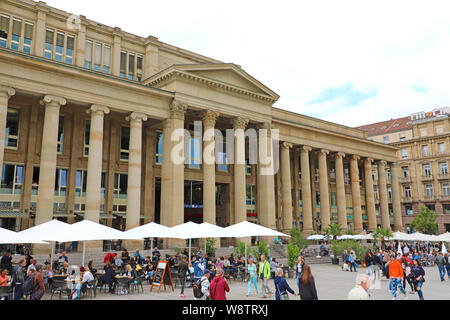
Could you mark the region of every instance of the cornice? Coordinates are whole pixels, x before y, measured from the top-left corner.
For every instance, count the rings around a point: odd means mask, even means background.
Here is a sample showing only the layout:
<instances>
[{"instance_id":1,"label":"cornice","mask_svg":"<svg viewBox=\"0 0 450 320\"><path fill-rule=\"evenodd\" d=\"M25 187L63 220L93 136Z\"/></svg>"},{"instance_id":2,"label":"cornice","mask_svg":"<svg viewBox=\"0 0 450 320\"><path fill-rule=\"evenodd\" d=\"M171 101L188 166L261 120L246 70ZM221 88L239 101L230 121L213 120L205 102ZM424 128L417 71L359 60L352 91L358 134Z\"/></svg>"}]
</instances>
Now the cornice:
<instances>
[{"instance_id":1,"label":"cornice","mask_svg":"<svg viewBox=\"0 0 450 320\"><path fill-rule=\"evenodd\" d=\"M269 96L256 93L249 90L228 84L220 81L207 78L191 73L173 69L155 79L147 83L148 86L155 87L162 86L170 81L183 79L192 81L200 83L209 87L213 87L224 91L231 92L236 94L243 95L256 100L260 100L271 103L274 103L278 100Z\"/></svg>"}]
</instances>

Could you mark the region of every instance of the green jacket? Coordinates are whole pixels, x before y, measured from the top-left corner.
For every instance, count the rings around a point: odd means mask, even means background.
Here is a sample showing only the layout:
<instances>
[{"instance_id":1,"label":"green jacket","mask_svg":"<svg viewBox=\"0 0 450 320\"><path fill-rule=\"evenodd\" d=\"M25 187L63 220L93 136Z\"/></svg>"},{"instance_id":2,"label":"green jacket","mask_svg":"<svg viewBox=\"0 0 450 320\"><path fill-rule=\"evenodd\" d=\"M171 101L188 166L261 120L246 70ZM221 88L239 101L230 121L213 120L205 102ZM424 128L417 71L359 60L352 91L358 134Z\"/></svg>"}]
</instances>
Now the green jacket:
<instances>
[{"instance_id":1,"label":"green jacket","mask_svg":"<svg viewBox=\"0 0 450 320\"><path fill-rule=\"evenodd\" d=\"M271 273L269 261L265 260L264 265L261 261L259 264L259 270L258 277L260 278L263 271L263 265L264 267L264 278L269 279L270 279Z\"/></svg>"}]
</instances>

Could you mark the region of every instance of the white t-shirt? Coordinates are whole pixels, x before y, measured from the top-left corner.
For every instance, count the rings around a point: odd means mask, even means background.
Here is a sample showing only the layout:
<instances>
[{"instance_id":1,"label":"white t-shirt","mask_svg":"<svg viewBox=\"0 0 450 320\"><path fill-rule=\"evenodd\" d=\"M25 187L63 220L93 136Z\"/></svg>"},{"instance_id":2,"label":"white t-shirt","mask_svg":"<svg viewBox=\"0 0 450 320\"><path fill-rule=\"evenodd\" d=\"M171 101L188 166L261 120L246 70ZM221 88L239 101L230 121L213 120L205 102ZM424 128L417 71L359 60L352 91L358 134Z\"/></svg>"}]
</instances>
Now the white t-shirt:
<instances>
[{"instance_id":1,"label":"white t-shirt","mask_svg":"<svg viewBox=\"0 0 450 320\"><path fill-rule=\"evenodd\" d=\"M86 283L90 281L94 280L94 278L91 272L87 271L84 274L82 282L85 282Z\"/></svg>"}]
</instances>

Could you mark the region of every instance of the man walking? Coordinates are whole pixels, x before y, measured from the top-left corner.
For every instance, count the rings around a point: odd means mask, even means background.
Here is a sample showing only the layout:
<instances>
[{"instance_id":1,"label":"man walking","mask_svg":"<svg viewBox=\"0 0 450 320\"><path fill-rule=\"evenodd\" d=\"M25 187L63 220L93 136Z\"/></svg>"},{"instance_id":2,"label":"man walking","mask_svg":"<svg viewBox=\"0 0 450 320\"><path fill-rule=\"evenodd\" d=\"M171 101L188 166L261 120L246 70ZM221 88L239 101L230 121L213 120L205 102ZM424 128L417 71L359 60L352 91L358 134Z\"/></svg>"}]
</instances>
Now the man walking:
<instances>
[{"instance_id":1,"label":"man walking","mask_svg":"<svg viewBox=\"0 0 450 320\"><path fill-rule=\"evenodd\" d=\"M397 286L404 295L406 299L407 297L406 292L402 284L404 274L400 261L397 260L394 254L393 253L390 257L390 261L388 267L389 269L390 287L393 296L393 300L396 300L397 296Z\"/></svg>"},{"instance_id":2,"label":"man walking","mask_svg":"<svg viewBox=\"0 0 450 320\"><path fill-rule=\"evenodd\" d=\"M183 258L181 262L179 263L178 268L178 276L180 281L181 287L181 292L179 296L181 298L185 298L184 290L185 286L186 278L188 270L188 267L187 260L186 256L183 256Z\"/></svg>"},{"instance_id":3,"label":"man walking","mask_svg":"<svg viewBox=\"0 0 450 320\"><path fill-rule=\"evenodd\" d=\"M262 298L267 298L267 293L269 297L273 294L272 293L268 286L268 282L270 278L271 273L270 270L270 265L268 261L266 260L265 255L261 255L261 260L259 264L259 278L262 279L263 283L262 290L264 294L263 294Z\"/></svg>"},{"instance_id":4,"label":"man walking","mask_svg":"<svg viewBox=\"0 0 450 320\"><path fill-rule=\"evenodd\" d=\"M14 287L14 300L20 300L23 296L24 291L23 286L25 279L25 258L20 258L19 263L18 265L14 267L12 274L12 280Z\"/></svg>"},{"instance_id":5,"label":"man walking","mask_svg":"<svg viewBox=\"0 0 450 320\"><path fill-rule=\"evenodd\" d=\"M441 280L441 281L445 281L445 259L442 252L439 252L435 260L435 262L438 267L439 273Z\"/></svg>"},{"instance_id":6,"label":"man walking","mask_svg":"<svg viewBox=\"0 0 450 320\"><path fill-rule=\"evenodd\" d=\"M226 292L229 292L230 290L229 286L227 282L224 278L224 270L222 269L217 269L216 273L216 277L211 281L209 293L211 301L212 300L226 300ZM270 277L270 272L269 275Z\"/></svg>"}]
</instances>

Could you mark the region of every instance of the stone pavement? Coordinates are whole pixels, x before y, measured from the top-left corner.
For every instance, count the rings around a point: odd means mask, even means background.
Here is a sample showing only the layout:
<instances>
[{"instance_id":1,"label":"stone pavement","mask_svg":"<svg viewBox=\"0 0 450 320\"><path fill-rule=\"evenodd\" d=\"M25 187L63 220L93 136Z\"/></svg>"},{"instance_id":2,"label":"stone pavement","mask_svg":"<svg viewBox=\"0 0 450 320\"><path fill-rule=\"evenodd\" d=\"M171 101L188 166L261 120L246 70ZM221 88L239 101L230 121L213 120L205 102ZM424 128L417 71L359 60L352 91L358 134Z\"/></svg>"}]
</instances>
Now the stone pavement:
<instances>
[{"instance_id":1,"label":"stone pavement","mask_svg":"<svg viewBox=\"0 0 450 320\"><path fill-rule=\"evenodd\" d=\"M319 300L345 300L348 293L354 285L356 274L355 272L342 272L340 266L329 264L323 264L319 265L310 265L315 279ZM428 300L450 300L450 280L447 276L444 282L440 281L439 275L437 267L424 267L426 281L423 287L424 298ZM152 293L148 284L144 286L144 293L131 293L127 295L119 295L97 292L96 300L179 300L180 287L176 288L174 293L168 287L165 291L163 286L159 294L155 287ZM230 293L227 294L227 299L232 300L256 300L265 301L260 296L252 295L246 298L247 290L247 284L238 280L229 280L230 288ZM370 289L371 300L391 300L392 296L389 290L389 281L385 280L380 280L380 289ZM182 300L193 300L192 288L186 288L185 291L186 297ZM295 279L287 279L289 284L294 291L298 290L296 284ZM408 300L419 300L416 293L407 295ZM270 280L269 286L273 291L274 287L273 280ZM405 300L401 292L398 296L398 300ZM366 269L358 268L358 272L366 272ZM43 299L50 299L49 294L46 294ZM291 300L300 299L297 297L290 296ZM406 282L406 289L409 293L409 286ZM262 283L258 280L258 289ZM59 299L55 295L53 299ZM274 299L274 295L272 297L268 299Z\"/></svg>"}]
</instances>

